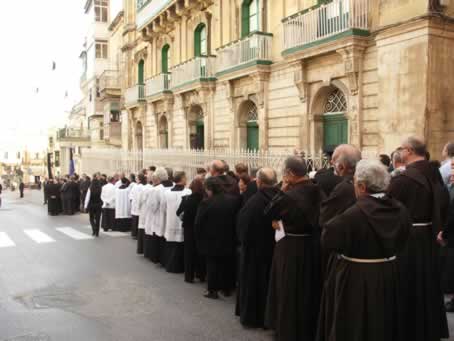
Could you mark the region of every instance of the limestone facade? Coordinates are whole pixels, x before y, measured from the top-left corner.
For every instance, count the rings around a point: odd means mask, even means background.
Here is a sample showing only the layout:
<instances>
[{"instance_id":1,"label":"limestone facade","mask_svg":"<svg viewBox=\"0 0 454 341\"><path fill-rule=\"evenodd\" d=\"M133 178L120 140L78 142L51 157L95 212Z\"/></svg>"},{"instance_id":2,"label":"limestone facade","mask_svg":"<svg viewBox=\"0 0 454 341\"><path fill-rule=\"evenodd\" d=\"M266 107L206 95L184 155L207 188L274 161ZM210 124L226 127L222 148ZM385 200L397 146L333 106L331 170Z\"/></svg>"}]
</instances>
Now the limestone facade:
<instances>
[{"instance_id":1,"label":"limestone facade","mask_svg":"<svg viewBox=\"0 0 454 341\"><path fill-rule=\"evenodd\" d=\"M131 150L146 148L253 148L279 150L299 149L314 153L332 148L335 144L343 142L351 143L370 153L391 152L405 135L416 134L427 138L431 152L438 155L444 142L454 138L454 96L450 95L454 85L454 19L454 1L402 0L159 0L123 0L122 22L117 29L121 34L121 94L122 148Z\"/></svg>"}]
</instances>

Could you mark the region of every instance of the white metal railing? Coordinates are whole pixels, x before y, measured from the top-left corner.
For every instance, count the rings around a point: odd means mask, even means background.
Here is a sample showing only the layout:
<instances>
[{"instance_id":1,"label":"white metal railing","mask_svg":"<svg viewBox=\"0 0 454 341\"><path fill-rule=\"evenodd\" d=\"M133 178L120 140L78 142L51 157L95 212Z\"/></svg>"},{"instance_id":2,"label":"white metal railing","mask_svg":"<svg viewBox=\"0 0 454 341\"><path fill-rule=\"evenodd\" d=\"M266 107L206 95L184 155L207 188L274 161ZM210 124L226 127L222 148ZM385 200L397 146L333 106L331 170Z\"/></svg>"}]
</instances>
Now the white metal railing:
<instances>
[{"instance_id":1,"label":"white metal railing","mask_svg":"<svg viewBox=\"0 0 454 341\"><path fill-rule=\"evenodd\" d=\"M241 65L256 61L267 61L271 62L272 56L272 37L271 35L259 32L255 32L247 37L220 48L217 52L216 72L219 73Z\"/></svg>"},{"instance_id":2,"label":"white metal railing","mask_svg":"<svg viewBox=\"0 0 454 341\"><path fill-rule=\"evenodd\" d=\"M294 152L284 151L258 151L236 150L193 150L171 149L152 149L140 151L130 151L106 149L92 149L84 151L83 157L83 172L88 173L102 172L108 174L112 174L119 171L127 173L136 173L144 167L154 166L169 167L176 171L184 170L190 180L196 175L197 168L206 168L212 160L219 159L224 160L232 167L238 163L244 163L251 169L257 169L263 167L270 167L276 170L280 176L285 159L289 156L294 155ZM311 171L329 167L329 160L321 153L314 155L303 154Z\"/></svg>"},{"instance_id":3,"label":"white metal railing","mask_svg":"<svg viewBox=\"0 0 454 341\"><path fill-rule=\"evenodd\" d=\"M120 89L119 72L116 70L105 70L101 75L99 79L100 88L100 92L106 89Z\"/></svg>"},{"instance_id":4,"label":"white metal railing","mask_svg":"<svg viewBox=\"0 0 454 341\"><path fill-rule=\"evenodd\" d=\"M127 89L126 88L125 96L125 100L126 104L134 104L144 100L145 98L145 86L141 84L139 84Z\"/></svg>"},{"instance_id":5,"label":"white metal railing","mask_svg":"<svg viewBox=\"0 0 454 341\"><path fill-rule=\"evenodd\" d=\"M171 87L174 88L184 85L186 83L197 80L213 78L215 75L215 62L216 58L212 56L201 56L193 59L180 64L172 68L170 71L172 75Z\"/></svg>"},{"instance_id":6,"label":"white metal railing","mask_svg":"<svg viewBox=\"0 0 454 341\"><path fill-rule=\"evenodd\" d=\"M343 32L352 29L369 30L368 22L369 0L334 0L331 2L304 13L294 15L284 20L283 24L284 34L284 50L286 50L318 41Z\"/></svg>"},{"instance_id":7,"label":"white metal railing","mask_svg":"<svg viewBox=\"0 0 454 341\"><path fill-rule=\"evenodd\" d=\"M137 1L136 25L139 31L152 19L156 16L174 0L154 0L150 1L142 0Z\"/></svg>"},{"instance_id":8,"label":"white metal railing","mask_svg":"<svg viewBox=\"0 0 454 341\"><path fill-rule=\"evenodd\" d=\"M147 97L151 96L167 91L169 91L170 87L170 83L171 77L170 73L162 73L152 77L146 81L146 88L145 92Z\"/></svg>"}]
</instances>

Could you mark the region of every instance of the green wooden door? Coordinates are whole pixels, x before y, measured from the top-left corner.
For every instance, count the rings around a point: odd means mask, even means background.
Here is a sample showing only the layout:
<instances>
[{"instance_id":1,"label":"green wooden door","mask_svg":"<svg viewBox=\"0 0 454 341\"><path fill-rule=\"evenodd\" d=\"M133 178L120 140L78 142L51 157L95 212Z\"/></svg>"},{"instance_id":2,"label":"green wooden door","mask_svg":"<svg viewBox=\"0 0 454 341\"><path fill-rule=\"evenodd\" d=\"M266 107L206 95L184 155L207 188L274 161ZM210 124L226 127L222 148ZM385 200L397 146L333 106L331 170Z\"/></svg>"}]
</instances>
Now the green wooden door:
<instances>
[{"instance_id":1,"label":"green wooden door","mask_svg":"<svg viewBox=\"0 0 454 341\"><path fill-rule=\"evenodd\" d=\"M199 149L204 149L204 124L203 120L199 120L198 122L197 120L196 131L196 148Z\"/></svg>"},{"instance_id":2,"label":"green wooden door","mask_svg":"<svg viewBox=\"0 0 454 341\"><path fill-rule=\"evenodd\" d=\"M162 63L162 73L168 73L169 63L169 53L170 47L169 45L165 45L162 49L162 55L161 53Z\"/></svg>"},{"instance_id":3,"label":"green wooden door","mask_svg":"<svg viewBox=\"0 0 454 341\"><path fill-rule=\"evenodd\" d=\"M143 83L144 85L144 62L145 61L141 60L138 65L138 84L142 85Z\"/></svg>"},{"instance_id":4,"label":"green wooden door","mask_svg":"<svg viewBox=\"0 0 454 341\"><path fill-rule=\"evenodd\" d=\"M259 128L257 122L253 121L251 121L247 123L247 149L250 150L258 150L259 148Z\"/></svg>"},{"instance_id":5,"label":"green wooden door","mask_svg":"<svg viewBox=\"0 0 454 341\"><path fill-rule=\"evenodd\" d=\"M338 145L348 143L348 122L344 115L345 114L330 114L324 116L324 147L326 148L330 147L333 148Z\"/></svg>"}]
</instances>

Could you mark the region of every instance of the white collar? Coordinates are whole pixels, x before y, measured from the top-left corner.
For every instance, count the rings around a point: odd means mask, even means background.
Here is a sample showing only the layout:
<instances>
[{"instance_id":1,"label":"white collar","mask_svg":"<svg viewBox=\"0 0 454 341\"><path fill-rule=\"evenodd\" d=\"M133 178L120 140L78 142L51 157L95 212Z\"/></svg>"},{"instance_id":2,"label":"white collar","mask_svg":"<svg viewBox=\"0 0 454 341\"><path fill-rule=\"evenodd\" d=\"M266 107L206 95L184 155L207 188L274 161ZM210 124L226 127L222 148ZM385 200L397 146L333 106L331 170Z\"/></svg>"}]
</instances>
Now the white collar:
<instances>
[{"instance_id":1,"label":"white collar","mask_svg":"<svg viewBox=\"0 0 454 341\"><path fill-rule=\"evenodd\" d=\"M379 193L371 194L369 195L375 198L381 199L387 195L383 192Z\"/></svg>"}]
</instances>

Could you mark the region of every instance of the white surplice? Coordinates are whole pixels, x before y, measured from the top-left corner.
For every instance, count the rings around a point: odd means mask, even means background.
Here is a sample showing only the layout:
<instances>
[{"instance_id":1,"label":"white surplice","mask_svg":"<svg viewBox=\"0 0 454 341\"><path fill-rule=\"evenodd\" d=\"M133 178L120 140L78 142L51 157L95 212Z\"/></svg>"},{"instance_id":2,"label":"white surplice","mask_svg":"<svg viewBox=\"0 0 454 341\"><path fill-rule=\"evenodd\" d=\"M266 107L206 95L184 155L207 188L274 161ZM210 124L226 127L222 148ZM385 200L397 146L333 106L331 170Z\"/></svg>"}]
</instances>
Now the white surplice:
<instances>
[{"instance_id":1,"label":"white surplice","mask_svg":"<svg viewBox=\"0 0 454 341\"><path fill-rule=\"evenodd\" d=\"M118 188L116 189L115 198L115 218L118 219L122 219L131 218L131 203L129 198L130 192L130 188L128 187L126 188Z\"/></svg>"},{"instance_id":2,"label":"white surplice","mask_svg":"<svg viewBox=\"0 0 454 341\"><path fill-rule=\"evenodd\" d=\"M154 202L156 197L156 193L161 185L160 185L153 187L153 186L146 191L144 201L145 199L145 234L147 235L151 235L153 234L152 229L155 217L154 210Z\"/></svg>"},{"instance_id":3,"label":"white surplice","mask_svg":"<svg viewBox=\"0 0 454 341\"><path fill-rule=\"evenodd\" d=\"M184 242L184 237L182 223L181 219L177 215L176 213L181 203L183 197L191 194L193 192L189 189L185 188L180 191L169 191L165 192L166 218L166 227L164 232L164 236L167 242Z\"/></svg>"},{"instance_id":4,"label":"white surplice","mask_svg":"<svg viewBox=\"0 0 454 341\"><path fill-rule=\"evenodd\" d=\"M131 183L132 189L131 187L129 198L131 202L131 214L135 216L139 216L140 214L140 196L144 186L144 185L140 183L138 184L134 184L134 186L133 187Z\"/></svg>"},{"instance_id":5,"label":"white surplice","mask_svg":"<svg viewBox=\"0 0 454 341\"><path fill-rule=\"evenodd\" d=\"M112 183L108 183L102 187L101 198L103 202L103 204L102 208L115 208L115 193L116 189L114 185Z\"/></svg>"},{"instance_id":6,"label":"white surplice","mask_svg":"<svg viewBox=\"0 0 454 341\"><path fill-rule=\"evenodd\" d=\"M139 221L138 228L141 229L145 229L147 211L146 200L148 191L152 189L154 187L150 184L147 184L143 186L143 187L139 197Z\"/></svg>"},{"instance_id":7,"label":"white surplice","mask_svg":"<svg viewBox=\"0 0 454 341\"><path fill-rule=\"evenodd\" d=\"M157 236L162 237L164 236L166 225L166 208L165 193L169 192L174 186L169 187L165 187L162 185L156 186L156 195L153 201L152 205L152 209L154 216L152 228L152 232L156 234Z\"/></svg>"}]
</instances>

